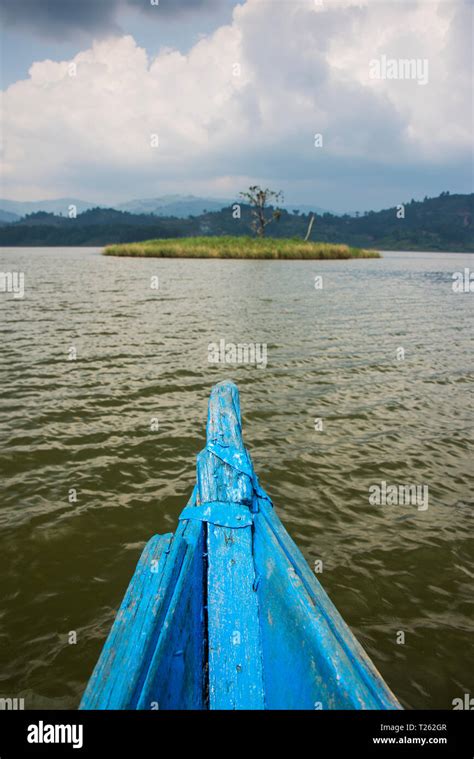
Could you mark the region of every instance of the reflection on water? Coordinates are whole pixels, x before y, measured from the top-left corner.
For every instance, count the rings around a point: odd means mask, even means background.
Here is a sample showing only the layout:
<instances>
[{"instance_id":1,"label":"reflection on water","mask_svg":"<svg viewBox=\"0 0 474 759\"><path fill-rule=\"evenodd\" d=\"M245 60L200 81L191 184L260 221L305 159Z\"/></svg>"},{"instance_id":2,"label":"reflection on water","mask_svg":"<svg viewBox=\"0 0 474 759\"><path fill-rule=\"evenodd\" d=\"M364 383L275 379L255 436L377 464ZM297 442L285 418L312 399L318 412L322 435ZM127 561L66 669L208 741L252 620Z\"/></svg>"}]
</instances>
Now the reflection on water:
<instances>
[{"instance_id":1,"label":"reflection on water","mask_svg":"<svg viewBox=\"0 0 474 759\"><path fill-rule=\"evenodd\" d=\"M25 696L26 707L76 707L144 543L153 533L172 531L195 480L195 456L204 444L207 399L213 382L233 378L241 391L245 438L262 483L271 495L283 521L311 564L323 560L322 584L405 707L450 708L453 699L471 691L469 643L472 624L473 539L469 530L474 510L472 479L473 377L473 294L452 292L452 273L474 264L470 255L387 253L382 260L318 262L108 259L91 249L3 249L0 269L25 273L25 299L1 293L0 467L3 473L0 497L0 572L3 579L0 606L0 696ZM370 505L368 488L381 482L429 486L429 509L406 505ZM267 344L267 366L209 364L208 344L218 342ZM68 632L77 631L77 645L68 645ZM323 275L323 289L315 289L315 276ZM405 644L396 644L398 631L405 632ZM158 276L160 287L153 290L150 278ZM151 419L158 419L159 431L151 430Z\"/></svg>"}]
</instances>

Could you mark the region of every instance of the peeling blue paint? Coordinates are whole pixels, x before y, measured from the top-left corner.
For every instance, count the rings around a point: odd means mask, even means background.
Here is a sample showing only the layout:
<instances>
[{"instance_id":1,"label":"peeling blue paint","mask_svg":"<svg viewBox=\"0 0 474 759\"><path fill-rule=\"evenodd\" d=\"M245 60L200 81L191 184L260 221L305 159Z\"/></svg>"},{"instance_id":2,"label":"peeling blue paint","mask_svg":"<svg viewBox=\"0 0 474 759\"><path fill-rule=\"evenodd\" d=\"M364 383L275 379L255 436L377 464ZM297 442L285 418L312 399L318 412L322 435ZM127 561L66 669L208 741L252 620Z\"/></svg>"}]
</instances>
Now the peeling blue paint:
<instances>
[{"instance_id":1,"label":"peeling blue paint","mask_svg":"<svg viewBox=\"0 0 474 759\"><path fill-rule=\"evenodd\" d=\"M206 448L197 456L197 482L174 535L154 536L146 546L83 697L80 709L398 709L402 708L330 600L278 518L270 499L261 487L242 439L240 401L236 385L224 381L212 389L209 405Z\"/></svg>"}]
</instances>

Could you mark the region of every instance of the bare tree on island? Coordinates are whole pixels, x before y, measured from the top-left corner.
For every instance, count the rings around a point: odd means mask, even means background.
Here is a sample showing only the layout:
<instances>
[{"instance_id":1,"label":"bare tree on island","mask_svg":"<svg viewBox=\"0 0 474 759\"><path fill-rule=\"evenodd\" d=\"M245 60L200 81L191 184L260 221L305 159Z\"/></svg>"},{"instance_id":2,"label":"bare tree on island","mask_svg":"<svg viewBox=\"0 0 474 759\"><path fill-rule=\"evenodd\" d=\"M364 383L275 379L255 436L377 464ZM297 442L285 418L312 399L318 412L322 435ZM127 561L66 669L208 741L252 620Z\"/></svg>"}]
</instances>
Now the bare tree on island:
<instances>
[{"instance_id":1,"label":"bare tree on island","mask_svg":"<svg viewBox=\"0 0 474 759\"><path fill-rule=\"evenodd\" d=\"M282 191L274 192L267 188L264 189L257 185L249 187L248 191L239 193L242 198L251 205L251 212L253 219L251 226L258 237L264 237L266 227L271 221L280 219L281 215L281 209L277 208L269 207L270 203L278 203L284 200Z\"/></svg>"}]
</instances>

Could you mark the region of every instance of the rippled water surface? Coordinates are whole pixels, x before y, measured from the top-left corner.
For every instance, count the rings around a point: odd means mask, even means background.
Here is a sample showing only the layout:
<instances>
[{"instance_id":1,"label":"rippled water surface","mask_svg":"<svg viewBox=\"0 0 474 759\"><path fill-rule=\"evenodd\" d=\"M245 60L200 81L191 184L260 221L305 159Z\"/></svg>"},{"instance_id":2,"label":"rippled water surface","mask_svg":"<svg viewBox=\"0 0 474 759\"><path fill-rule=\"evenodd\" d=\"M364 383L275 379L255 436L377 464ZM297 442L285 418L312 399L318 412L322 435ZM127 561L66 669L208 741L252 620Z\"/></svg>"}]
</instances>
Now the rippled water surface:
<instances>
[{"instance_id":1,"label":"rippled water surface","mask_svg":"<svg viewBox=\"0 0 474 759\"><path fill-rule=\"evenodd\" d=\"M240 388L245 437L263 486L268 490L284 523L310 563L323 559L322 584L405 707L451 708L452 699L472 691L473 539L473 293L453 294L452 273L474 265L474 256L455 254L385 253L382 260L314 262L113 259L93 249L2 249L0 270L25 272L25 299L1 292L0 492L0 697L25 697L26 708L76 708L145 541L156 532L171 532L195 482L195 456L204 445L207 398L212 384L232 377ZM267 343L268 367L212 365L208 361L208 343L219 341ZM372 506L368 498L370 485L380 483L429 485L429 508L424 512L412 506ZM323 275L323 289L314 289L314 277ZM77 645L68 644L68 632L77 631ZM160 290L151 289L152 276L159 276ZM159 431L150 431L151 419L159 418ZM323 431L315 431L315 418L322 418ZM405 632L405 644L397 644L398 631ZM77 502L69 502L71 489L77 490ZM396 359L399 347L405 350L405 360Z\"/></svg>"}]
</instances>

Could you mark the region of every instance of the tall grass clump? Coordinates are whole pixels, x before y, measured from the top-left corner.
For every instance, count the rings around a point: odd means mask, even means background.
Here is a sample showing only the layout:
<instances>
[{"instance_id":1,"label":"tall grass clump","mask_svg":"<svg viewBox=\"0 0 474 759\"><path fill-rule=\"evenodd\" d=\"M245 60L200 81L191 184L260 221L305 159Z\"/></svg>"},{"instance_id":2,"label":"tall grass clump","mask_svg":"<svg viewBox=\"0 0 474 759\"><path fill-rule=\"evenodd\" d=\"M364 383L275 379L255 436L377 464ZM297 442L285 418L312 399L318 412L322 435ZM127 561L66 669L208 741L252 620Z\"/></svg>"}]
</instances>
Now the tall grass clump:
<instances>
[{"instance_id":1,"label":"tall grass clump","mask_svg":"<svg viewBox=\"0 0 474 759\"><path fill-rule=\"evenodd\" d=\"M241 259L277 259L281 260L296 259L331 259L376 258L381 256L377 251L352 247L341 243L307 242L296 239L261 238L222 236L213 237L193 237L149 240L136 243L113 244L106 247L103 254L110 256L181 258L218 258Z\"/></svg>"}]
</instances>

